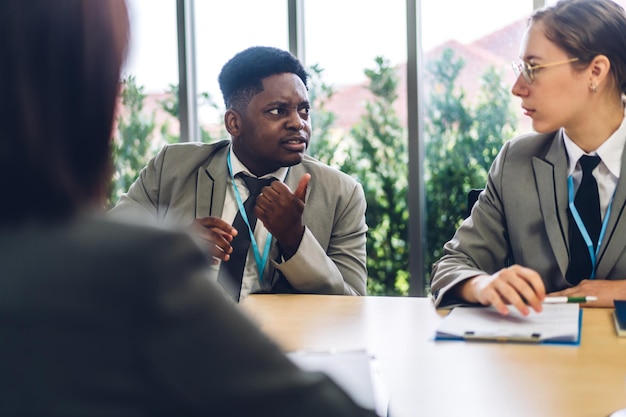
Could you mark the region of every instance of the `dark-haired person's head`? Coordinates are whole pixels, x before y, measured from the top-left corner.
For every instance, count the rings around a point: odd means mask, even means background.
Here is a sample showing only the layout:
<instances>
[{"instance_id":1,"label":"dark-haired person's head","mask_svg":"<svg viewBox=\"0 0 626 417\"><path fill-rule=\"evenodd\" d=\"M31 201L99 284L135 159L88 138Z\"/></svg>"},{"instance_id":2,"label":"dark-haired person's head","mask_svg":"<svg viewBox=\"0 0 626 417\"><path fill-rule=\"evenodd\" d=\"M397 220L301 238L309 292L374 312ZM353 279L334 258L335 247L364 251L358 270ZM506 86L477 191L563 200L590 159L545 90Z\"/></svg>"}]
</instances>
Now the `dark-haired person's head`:
<instances>
[{"instance_id":1,"label":"dark-haired person's head","mask_svg":"<svg viewBox=\"0 0 626 417\"><path fill-rule=\"evenodd\" d=\"M121 68L126 55L129 35L128 13L125 0L2 0L0 4L0 80L0 176L0 188L4 201L0 208L0 226L31 219L58 220L66 218L102 199L111 173L111 136Z\"/></svg>"},{"instance_id":2,"label":"dark-haired person's head","mask_svg":"<svg viewBox=\"0 0 626 417\"><path fill-rule=\"evenodd\" d=\"M289 52L278 48L262 46L254 46L239 52L224 65L219 75L218 79L225 105L227 109L233 108L239 110L245 107L253 96L263 91L262 80L272 75L290 73L297 75L307 88L307 72L299 60Z\"/></svg>"},{"instance_id":3,"label":"dark-haired person's head","mask_svg":"<svg viewBox=\"0 0 626 417\"><path fill-rule=\"evenodd\" d=\"M237 54L225 64L219 76L219 81L227 110L224 116L225 129L230 133L234 153L252 174L262 176L276 171L281 168L296 165L302 161L309 143L311 132L311 125L309 117L310 106L307 88L307 74L301 63L289 52L270 47L251 47Z\"/></svg>"}]
</instances>

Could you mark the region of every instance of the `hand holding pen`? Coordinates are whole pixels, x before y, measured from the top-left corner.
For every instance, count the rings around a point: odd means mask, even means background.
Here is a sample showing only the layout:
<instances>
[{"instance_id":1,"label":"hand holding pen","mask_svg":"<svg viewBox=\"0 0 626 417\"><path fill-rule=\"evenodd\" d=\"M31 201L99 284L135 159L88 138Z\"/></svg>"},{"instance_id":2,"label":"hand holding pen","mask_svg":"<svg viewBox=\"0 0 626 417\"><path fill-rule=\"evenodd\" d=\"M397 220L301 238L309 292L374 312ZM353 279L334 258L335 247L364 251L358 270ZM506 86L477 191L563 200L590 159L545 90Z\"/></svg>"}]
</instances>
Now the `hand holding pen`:
<instances>
[{"instance_id":1,"label":"hand holding pen","mask_svg":"<svg viewBox=\"0 0 626 417\"><path fill-rule=\"evenodd\" d=\"M549 293L547 298L555 296L558 297L587 297L582 305L585 307L596 307L609 308L613 307L613 300L618 299L626 299L626 279L614 280L600 279L600 276L592 280L582 280L579 284L574 287L568 288L560 291Z\"/></svg>"}]
</instances>

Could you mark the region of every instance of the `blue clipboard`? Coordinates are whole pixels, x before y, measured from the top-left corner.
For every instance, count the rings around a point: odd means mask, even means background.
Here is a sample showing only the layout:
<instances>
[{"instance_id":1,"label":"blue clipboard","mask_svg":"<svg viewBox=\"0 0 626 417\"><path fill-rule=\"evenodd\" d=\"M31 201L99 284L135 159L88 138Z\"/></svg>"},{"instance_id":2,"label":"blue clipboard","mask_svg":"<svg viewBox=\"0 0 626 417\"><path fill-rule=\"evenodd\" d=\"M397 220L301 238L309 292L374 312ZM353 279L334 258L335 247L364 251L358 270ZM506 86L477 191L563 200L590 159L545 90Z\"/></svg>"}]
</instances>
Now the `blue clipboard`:
<instances>
[{"instance_id":1,"label":"blue clipboard","mask_svg":"<svg viewBox=\"0 0 626 417\"><path fill-rule=\"evenodd\" d=\"M579 346L581 338L582 312L578 304L572 304L550 305L544 304L544 311L540 313L531 312L526 318L512 308L509 316L503 316L491 307L455 307L448 315L443 318L437 329L434 341L459 341L474 342L538 344Z\"/></svg>"}]
</instances>

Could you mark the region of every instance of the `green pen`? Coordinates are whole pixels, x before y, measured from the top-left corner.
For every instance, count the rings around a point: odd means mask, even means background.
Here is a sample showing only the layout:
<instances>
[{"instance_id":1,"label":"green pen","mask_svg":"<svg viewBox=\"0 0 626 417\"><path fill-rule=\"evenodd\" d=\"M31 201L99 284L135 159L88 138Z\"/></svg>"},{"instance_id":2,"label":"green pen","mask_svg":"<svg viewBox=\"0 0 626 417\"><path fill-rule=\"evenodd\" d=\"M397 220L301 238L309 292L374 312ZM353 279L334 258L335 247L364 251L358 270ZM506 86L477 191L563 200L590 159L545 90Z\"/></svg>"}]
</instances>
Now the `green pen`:
<instances>
[{"instance_id":1,"label":"green pen","mask_svg":"<svg viewBox=\"0 0 626 417\"><path fill-rule=\"evenodd\" d=\"M551 304L574 303L584 303L593 301L597 301L597 297L593 296L578 296L574 297L560 296L555 296L551 297L546 297L542 303Z\"/></svg>"}]
</instances>

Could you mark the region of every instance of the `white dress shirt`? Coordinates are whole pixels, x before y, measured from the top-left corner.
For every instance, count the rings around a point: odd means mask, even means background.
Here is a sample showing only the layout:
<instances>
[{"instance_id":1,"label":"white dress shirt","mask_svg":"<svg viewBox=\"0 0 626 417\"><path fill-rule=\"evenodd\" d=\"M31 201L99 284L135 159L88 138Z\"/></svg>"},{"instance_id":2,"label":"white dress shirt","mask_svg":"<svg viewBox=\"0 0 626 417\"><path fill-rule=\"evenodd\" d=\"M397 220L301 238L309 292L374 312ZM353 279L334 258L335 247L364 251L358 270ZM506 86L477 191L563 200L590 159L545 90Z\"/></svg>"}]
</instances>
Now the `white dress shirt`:
<instances>
[{"instance_id":1,"label":"white dress shirt","mask_svg":"<svg viewBox=\"0 0 626 417\"><path fill-rule=\"evenodd\" d=\"M256 262L253 252L252 245L250 245L243 274L240 296L240 300L254 291L260 289L258 268ZM248 198L249 192L243 180L237 174L242 173L259 179L249 171L237 157L234 153L231 146L230 153L230 157L232 169L238 191L243 203ZM221 217L227 223L232 224L239 210L234 190L229 179L225 198L224 205ZM254 233L260 255L262 257L264 253L265 243L269 233L261 221L257 221ZM276 171L268 174L260 178L275 178L283 183L288 172L288 167L282 167ZM239 230L239 233L248 233L248 230ZM219 269L221 262L213 267ZM267 261L266 268L270 261Z\"/></svg>"},{"instance_id":2,"label":"white dress shirt","mask_svg":"<svg viewBox=\"0 0 626 417\"><path fill-rule=\"evenodd\" d=\"M624 147L626 143L626 111L625 117L619 127L599 148L592 152L587 154L570 139L563 130L564 143L568 157L568 176L571 175L573 179L575 192L577 190L582 180L582 170L578 161L583 154L596 155L601 158L601 162L592 172L597 183L599 195L602 219L604 219L605 214L614 194L620 175L622 156Z\"/></svg>"}]
</instances>

